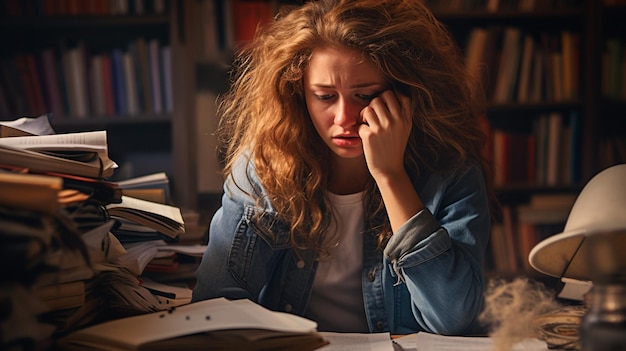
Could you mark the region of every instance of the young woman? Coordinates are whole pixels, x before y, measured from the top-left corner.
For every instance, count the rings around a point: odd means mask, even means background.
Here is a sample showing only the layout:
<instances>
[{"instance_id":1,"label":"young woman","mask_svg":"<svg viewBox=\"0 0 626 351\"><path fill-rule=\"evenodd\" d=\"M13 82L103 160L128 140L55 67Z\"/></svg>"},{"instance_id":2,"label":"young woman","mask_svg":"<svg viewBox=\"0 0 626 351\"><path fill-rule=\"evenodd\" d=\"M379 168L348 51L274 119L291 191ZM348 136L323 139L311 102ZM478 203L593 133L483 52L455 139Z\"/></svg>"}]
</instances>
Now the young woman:
<instances>
[{"instance_id":1,"label":"young woman","mask_svg":"<svg viewBox=\"0 0 626 351\"><path fill-rule=\"evenodd\" d=\"M283 11L239 53L230 92L221 98L219 110L226 174L222 205L211 221L207 251L198 270L193 300L223 297L231 299L248 298L274 310L290 312L315 320L320 331L413 333L421 330L444 334L467 334L475 331L483 300L483 260L490 229L490 171L482 153L485 138L477 124L483 110L483 95L468 75L456 46L447 31L418 0L318 0Z\"/></svg>"}]
</instances>

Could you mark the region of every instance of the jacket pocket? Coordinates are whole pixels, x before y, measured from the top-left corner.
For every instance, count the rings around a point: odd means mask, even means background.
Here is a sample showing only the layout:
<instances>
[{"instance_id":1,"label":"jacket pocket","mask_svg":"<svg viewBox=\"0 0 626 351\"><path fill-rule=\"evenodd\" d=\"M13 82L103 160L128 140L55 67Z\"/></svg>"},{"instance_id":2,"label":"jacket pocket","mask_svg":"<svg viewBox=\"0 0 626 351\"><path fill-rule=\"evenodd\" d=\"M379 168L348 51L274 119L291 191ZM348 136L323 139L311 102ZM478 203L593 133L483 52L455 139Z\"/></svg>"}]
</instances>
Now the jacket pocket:
<instances>
[{"instance_id":1,"label":"jacket pocket","mask_svg":"<svg viewBox=\"0 0 626 351\"><path fill-rule=\"evenodd\" d=\"M271 212L263 212L257 207L248 204L244 210L233 240L228 259L228 268L231 273L242 284L252 291L258 291L266 282L266 278L272 274L273 265L289 245L289 227L276 219L276 214Z\"/></svg>"}]
</instances>

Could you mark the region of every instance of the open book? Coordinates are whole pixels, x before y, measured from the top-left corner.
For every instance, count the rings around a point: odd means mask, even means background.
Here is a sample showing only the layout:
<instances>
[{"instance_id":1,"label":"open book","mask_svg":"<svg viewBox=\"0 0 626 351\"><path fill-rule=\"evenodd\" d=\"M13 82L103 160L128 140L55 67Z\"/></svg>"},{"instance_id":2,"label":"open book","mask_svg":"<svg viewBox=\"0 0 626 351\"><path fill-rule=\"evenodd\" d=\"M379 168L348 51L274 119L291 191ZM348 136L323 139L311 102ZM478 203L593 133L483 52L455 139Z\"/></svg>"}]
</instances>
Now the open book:
<instances>
[{"instance_id":1,"label":"open book","mask_svg":"<svg viewBox=\"0 0 626 351\"><path fill-rule=\"evenodd\" d=\"M106 131L95 131L93 132L85 132L61 134L24 136L0 138L0 166L7 168L25 168L35 173L55 172L94 178L105 178L110 177L117 166L108 156L107 136Z\"/></svg>"},{"instance_id":2,"label":"open book","mask_svg":"<svg viewBox=\"0 0 626 351\"><path fill-rule=\"evenodd\" d=\"M122 190L122 194L128 196L145 200L166 204L170 203L171 198L170 195L169 178L165 172L159 172L151 174L124 180L117 182L117 186Z\"/></svg>"},{"instance_id":3,"label":"open book","mask_svg":"<svg viewBox=\"0 0 626 351\"><path fill-rule=\"evenodd\" d=\"M122 224L120 229L128 229L138 231L143 230L139 227L145 227L166 235L171 238L175 238L185 232L184 222L179 208L177 207L122 195L120 203L107 204L106 208L110 216L119 220Z\"/></svg>"},{"instance_id":4,"label":"open book","mask_svg":"<svg viewBox=\"0 0 626 351\"><path fill-rule=\"evenodd\" d=\"M328 343L316 330L318 324L307 319L287 313L271 311L249 300L239 300L231 301L221 298L196 302L164 311L114 320L76 331L57 341L62 350L205 350L285 350L304 351L317 349Z\"/></svg>"}]
</instances>

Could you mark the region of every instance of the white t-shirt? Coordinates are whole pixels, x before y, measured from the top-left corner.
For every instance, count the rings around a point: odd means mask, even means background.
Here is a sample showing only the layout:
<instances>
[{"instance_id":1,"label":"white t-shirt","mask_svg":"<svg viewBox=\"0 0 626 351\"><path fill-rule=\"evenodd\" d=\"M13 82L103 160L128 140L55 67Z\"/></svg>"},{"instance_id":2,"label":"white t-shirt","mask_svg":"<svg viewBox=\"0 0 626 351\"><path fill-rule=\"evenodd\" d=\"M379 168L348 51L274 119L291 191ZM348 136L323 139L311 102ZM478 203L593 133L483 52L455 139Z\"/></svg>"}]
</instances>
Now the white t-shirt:
<instances>
[{"instance_id":1,"label":"white t-shirt","mask_svg":"<svg viewBox=\"0 0 626 351\"><path fill-rule=\"evenodd\" d=\"M339 243L331 252L329 258L319 262L307 311L305 316L317 322L319 331L349 332L369 332L364 307L362 289L362 257L363 253L362 238L364 228L363 193L340 195L329 193L330 198L336 214L337 226L330 225L339 231Z\"/></svg>"}]
</instances>

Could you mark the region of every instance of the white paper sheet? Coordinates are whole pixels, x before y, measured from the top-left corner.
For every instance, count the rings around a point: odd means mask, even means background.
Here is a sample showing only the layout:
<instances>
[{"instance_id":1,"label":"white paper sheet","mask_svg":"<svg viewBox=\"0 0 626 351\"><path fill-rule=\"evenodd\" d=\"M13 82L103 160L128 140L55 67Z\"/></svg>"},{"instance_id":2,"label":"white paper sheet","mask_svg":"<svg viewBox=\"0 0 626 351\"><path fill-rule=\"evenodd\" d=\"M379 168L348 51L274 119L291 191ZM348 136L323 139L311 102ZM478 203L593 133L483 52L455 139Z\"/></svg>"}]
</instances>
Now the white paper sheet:
<instances>
[{"instance_id":1,"label":"white paper sheet","mask_svg":"<svg viewBox=\"0 0 626 351\"><path fill-rule=\"evenodd\" d=\"M415 340L417 351L456 351L460 350L467 351L494 351L494 340L490 337L467 337L445 336L426 333L417 333ZM529 338L514 345L510 351L548 351L547 344L541 340ZM508 351L506 350L496 350L499 351Z\"/></svg>"},{"instance_id":2,"label":"white paper sheet","mask_svg":"<svg viewBox=\"0 0 626 351\"><path fill-rule=\"evenodd\" d=\"M376 333L372 334L350 333L340 333L322 332L323 337L331 343L317 350L322 351L394 351L393 344L389 333Z\"/></svg>"}]
</instances>

